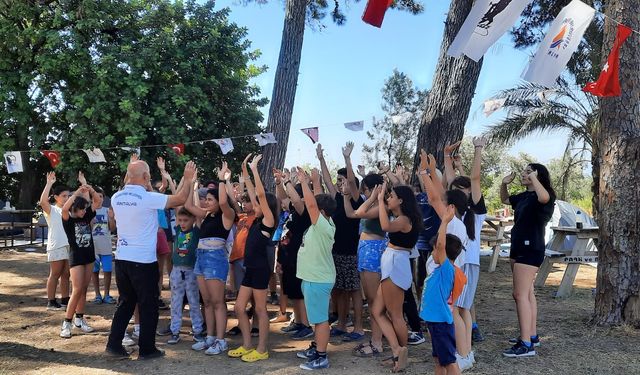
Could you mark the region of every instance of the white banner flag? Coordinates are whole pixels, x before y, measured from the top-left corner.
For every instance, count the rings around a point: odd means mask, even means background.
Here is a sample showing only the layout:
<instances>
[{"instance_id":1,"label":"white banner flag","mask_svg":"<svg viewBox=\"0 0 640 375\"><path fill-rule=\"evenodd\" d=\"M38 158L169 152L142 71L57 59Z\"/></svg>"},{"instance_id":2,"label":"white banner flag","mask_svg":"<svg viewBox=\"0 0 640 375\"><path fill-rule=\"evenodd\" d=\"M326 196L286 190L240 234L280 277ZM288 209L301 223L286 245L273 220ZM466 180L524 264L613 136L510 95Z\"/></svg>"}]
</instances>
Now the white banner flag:
<instances>
[{"instance_id":1,"label":"white banner flag","mask_svg":"<svg viewBox=\"0 0 640 375\"><path fill-rule=\"evenodd\" d=\"M392 119L393 124L397 125L404 124L410 120L412 116L412 112L405 112L400 114L391 116L391 121Z\"/></svg>"},{"instance_id":2,"label":"white banner flag","mask_svg":"<svg viewBox=\"0 0 640 375\"><path fill-rule=\"evenodd\" d=\"M223 155L225 155L230 152L234 150L234 147L231 139L229 138L225 138L221 139L215 139L212 141L219 145L220 148Z\"/></svg>"},{"instance_id":3,"label":"white banner flag","mask_svg":"<svg viewBox=\"0 0 640 375\"><path fill-rule=\"evenodd\" d=\"M513 26L524 9L532 0L476 0L474 5L456 37L448 49L447 54L454 57L458 57L463 54L477 62L486 52L509 28Z\"/></svg>"},{"instance_id":4,"label":"white banner flag","mask_svg":"<svg viewBox=\"0 0 640 375\"><path fill-rule=\"evenodd\" d=\"M95 148L91 149L83 149L83 150L86 154L88 156L90 164L91 163L99 163L106 162L106 160L102 152L99 148Z\"/></svg>"},{"instance_id":5,"label":"white banner flag","mask_svg":"<svg viewBox=\"0 0 640 375\"><path fill-rule=\"evenodd\" d=\"M344 123L345 128L346 128L352 131L362 131L364 127L364 121L356 121L354 122L350 122Z\"/></svg>"},{"instance_id":6,"label":"white banner flag","mask_svg":"<svg viewBox=\"0 0 640 375\"><path fill-rule=\"evenodd\" d=\"M498 99L486 100L484 103L484 107L483 112L486 117L488 117L496 111L500 109L505 105L506 99L502 98L503 99Z\"/></svg>"},{"instance_id":7,"label":"white banner flag","mask_svg":"<svg viewBox=\"0 0 640 375\"><path fill-rule=\"evenodd\" d=\"M4 159L6 164L7 170L9 174L14 173L23 172L23 167L21 155L20 151L12 151L10 152L5 152Z\"/></svg>"},{"instance_id":8,"label":"white banner flag","mask_svg":"<svg viewBox=\"0 0 640 375\"><path fill-rule=\"evenodd\" d=\"M581 42L582 36L594 17L595 10L589 6L578 0L574 0L563 8L550 27L536 54L530 63L526 71L523 75L523 79L533 83L537 83L547 87L555 87L557 79L562 71Z\"/></svg>"},{"instance_id":9,"label":"white banner flag","mask_svg":"<svg viewBox=\"0 0 640 375\"><path fill-rule=\"evenodd\" d=\"M254 135L255 140L257 141L260 147L262 147L268 144L277 144L277 141L273 133L262 133Z\"/></svg>"}]
</instances>

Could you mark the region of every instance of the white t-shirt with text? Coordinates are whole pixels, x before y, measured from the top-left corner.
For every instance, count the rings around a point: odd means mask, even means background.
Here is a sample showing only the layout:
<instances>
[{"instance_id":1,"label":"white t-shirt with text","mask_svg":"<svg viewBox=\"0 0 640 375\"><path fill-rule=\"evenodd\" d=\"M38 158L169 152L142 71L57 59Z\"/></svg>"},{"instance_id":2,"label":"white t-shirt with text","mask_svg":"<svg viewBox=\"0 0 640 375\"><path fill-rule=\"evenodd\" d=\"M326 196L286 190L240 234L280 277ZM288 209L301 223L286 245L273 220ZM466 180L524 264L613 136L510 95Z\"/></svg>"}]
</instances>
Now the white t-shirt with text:
<instances>
[{"instance_id":1,"label":"white t-shirt with text","mask_svg":"<svg viewBox=\"0 0 640 375\"><path fill-rule=\"evenodd\" d=\"M50 214L44 214L48 227L48 231L47 246L46 250L49 251L60 248L65 246L69 246L68 239L63 227L62 218L62 208L55 205L50 205Z\"/></svg>"}]
</instances>

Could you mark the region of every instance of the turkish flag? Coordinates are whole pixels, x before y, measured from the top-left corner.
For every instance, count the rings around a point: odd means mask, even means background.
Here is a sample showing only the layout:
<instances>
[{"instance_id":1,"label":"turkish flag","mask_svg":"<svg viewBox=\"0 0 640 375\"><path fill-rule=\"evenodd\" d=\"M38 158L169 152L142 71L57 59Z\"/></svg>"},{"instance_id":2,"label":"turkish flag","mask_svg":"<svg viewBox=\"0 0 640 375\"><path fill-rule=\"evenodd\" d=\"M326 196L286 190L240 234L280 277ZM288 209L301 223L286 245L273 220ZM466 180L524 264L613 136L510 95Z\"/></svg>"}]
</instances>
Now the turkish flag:
<instances>
[{"instance_id":1,"label":"turkish flag","mask_svg":"<svg viewBox=\"0 0 640 375\"><path fill-rule=\"evenodd\" d=\"M171 147L174 152L179 156L183 155L184 153L184 144L170 144L169 147Z\"/></svg>"},{"instance_id":2,"label":"turkish flag","mask_svg":"<svg viewBox=\"0 0 640 375\"><path fill-rule=\"evenodd\" d=\"M58 151L48 150L44 150L40 153L44 156L49 160L52 168L56 168L57 166L61 161L60 154Z\"/></svg>"},{"instance_id":3,"label":"turkish flag","mask_svg":"<svg viewBox=\"0 0 640 375\"><path fill-rule=\"evenodd\" d=\"M588 92L596 96L604 97L609 96L621 96L621 89L619 81L619 53L622 45L628 37L632 34L633 30L626 26L619 24L618 26L616 38L613 47L597 81L588 83L586 85L583 89L584 92Z\"/></svg>"},{"instance_id":4,"label":"turkish flag","mask_svg":"<svg viewBox=\"0 0 640 375\"><path fill-rule=\"evenodd\" d=\"M362 18L364 22L376 27L380 28L382 24L386 10L388 9L393 2L393 0L369 0L364 11Z\"/></svg>"}]
</instances>

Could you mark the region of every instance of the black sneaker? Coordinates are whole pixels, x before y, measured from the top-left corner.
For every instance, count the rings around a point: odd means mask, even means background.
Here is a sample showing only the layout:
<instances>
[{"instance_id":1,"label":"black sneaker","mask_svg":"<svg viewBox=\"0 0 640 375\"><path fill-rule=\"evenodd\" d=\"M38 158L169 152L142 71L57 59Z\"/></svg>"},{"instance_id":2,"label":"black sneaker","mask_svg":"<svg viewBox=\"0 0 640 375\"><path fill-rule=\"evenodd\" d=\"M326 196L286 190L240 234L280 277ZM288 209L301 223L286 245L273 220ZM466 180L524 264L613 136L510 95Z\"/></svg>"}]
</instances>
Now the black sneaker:
<instances>
[{"instance_id":1,"label":"black sneaker","mask_svg":"<svg viewBox=\"0 0 640 375\"><path fill-rule=\"evenodd\" d=\"M47 304L47 310L52 311L59 311L65 309L55 300L50 300Z\"/></svg>"},{"instance_id":2,"label":"black sneaker","mask_svg":"<svg viewBox=\"0 0 640 375\"><path fill-rule=\"evenodd\" d=\"M539 336L535 338L531 337L531 342L533 347L540 347L541 345L540 341ZM513 338L509 339L509 343L513 345L517 344L521 339L520 337L516 338Z\"/></svg>"},{"instance_id":3,"label":"black sneaker","mask_svg":"<svg viewBox=\"0 0 640 375\"><path fill-rule=\"evenodd\" d=\"M472 341L475 342L481 342L485 340L484 336L483 336L481 331L480 331L479 327L472 329Z\"/></svg>"},{"instance_id":4,"label":"black sneaker","mask_svg":"<svg viewBox=\"0 0 640 375\"><path fill-rule=\"evenodd\" d=\"M165 328L161 328L157 329L156 334L159 336L165 336L172 335L173 333L170 328L170 325L167 325Z\"/></svg>"},{"instance_id":5,"label":"black sneaker","mask_svg":"<svg viewBox=\"0 0 640 375\"><path fill-rule=\"evenodd\" d=\"M105 353L110 356L115 358L122 359L126 359L130 357L130 354L134 351L130 350L126 350L124 347L114 348L107 346L105 350Z\"/></svg>"},{"instance_id":6,"label":"black sneaker","mask_svg":"<svg viewBox=\"0 0 640 375\"><path fill-rule=\"evenodd\" d=\"M165 351L160 349L156 349L156 350L148 354L142 355L139 354L138 359L139 360L146 360L163 357L165 356Z\"/></svg>"},{"instance_id":7,"label":"black sneaker","mask_svg":"<svg viewBox=\"0 0 640 375\"><path fill-rule=\"evenodd\" d=\"M66 308L66 306L67 306L70 299L70 297L64 297L59 301L61 301L60 304L62 307Z\"/></svg>"},{"instance_id":8,"label":"black sneaker","mask_svg":"<svg viewBox=\"0 0 640 375\"><path fill-rule=\"evenodd\" d=\"M536 354L535 350L533 346L529 347L524 344L520 339L515 345L503 352L503 356L511 358L515 358L535 356Z\"/></svg>"},{"instance_id":9,"label":"black sneaker","mask_svg":"<svg viewBox=\"0 0 640 375\"><path fill-rule=\"evenodd\" d=\"M338 315L335 313L334 313L329 314L328 322L329 320L329 325L331 325L338 320Z\"/></svg>"},{"instance_id":10,"label":"black sneaker","mask_svg":"<svg viewBox=\"0 0 640 375\"><path fill-rule=\"evenodd\" d=\"M310 345L306 350L300 351L296 353L297 358L303 359L310 360L316 359L318 357L316 343L312 341Z\"/></svg>"},{"instance_id":11,"label":"black sneaker","mask_svg":"<svg viewBox=\"0 0 640 375\"><path fill-rule=\"evenodd\" d=\"M286 333L294 333L306 327L304 325L300 323L293 322L288 325L284 327L281 328L281 332Z\"/></svg>"},{"instance_id":12,"label":"black sneaker","mask_svg":"<svg viewBox=\"0 0 640 375\"><path fill-rule=\"evenodd\" d=\"M268 303L272 305L279 305L279 298L277 294L278 293L272 292L270 295Z\"/></svg>"},{"instance_id":13,"label":"black sneaker","mask_svg":"<svg viewBox=\"0 0 640 375\"><path fill-rule=\"evenodd\" d=\"M236 336L242 334L242 332L239 326L234 326L234 327L230 329L227 333L227 335L234 336Z\"/></svg>"},{"instance_id":14,"label":"black sneaker","mask_svg":"<svg viewBox=\"0 0 640 375\"><path fill-rule=\"evenodd\" d=\"M162 299L159 299L158 302L158 308L161 310L168 310L169 308Z\"/></svg>"}]
</instances>

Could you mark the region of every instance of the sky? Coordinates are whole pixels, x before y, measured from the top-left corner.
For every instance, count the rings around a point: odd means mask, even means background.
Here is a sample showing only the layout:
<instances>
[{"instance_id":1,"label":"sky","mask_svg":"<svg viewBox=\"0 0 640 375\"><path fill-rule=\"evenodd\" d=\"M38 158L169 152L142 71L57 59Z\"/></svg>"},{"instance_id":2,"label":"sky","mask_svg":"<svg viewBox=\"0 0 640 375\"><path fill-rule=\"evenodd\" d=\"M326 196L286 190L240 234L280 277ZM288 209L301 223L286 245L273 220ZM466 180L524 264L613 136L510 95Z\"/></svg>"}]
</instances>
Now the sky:
<instances>
[{"instance_id":1,"label":"sky","mask_svg":"<svg viewBox=\"0 0 640 375\"><path fill-rule=\"evenodd\" d=\"M385 81L395 68L408 75L419 89L430 89L435 72L449 1L437 0L424 0L425 10L421 15L415 15L391 9L386 14L383 25L379 29L364 23L361 19L366 0L351 2L343 10L347 18L346 25L336 26L328 15L321 30L306 29L297 89L285 166L316 164L315 145L298 129L315 126L319 127L320 140L327 159L342 164L341 148L348 139L355 143L352 159L356 165L362 162L362 145L368 141L365 132L353 132L343 127L345 122L365 120L365 131L371 127L373 117L383 118L381 91ZM220 0L215 3L217 8L230 7L230 21L247 28L247 39L252 42L251 48L260 50L262 54L255 64L268 66L268 71L253 80L265 97L271 98L280 45L284 15L284 1L270 1L264 4L234 0ZM504 115L498 112L486 119L482 111L482 103L500 90L516 86L528 62L531 51L515 50L507 33L486 54L465 130L466 135L479 135ZM566 142L566 134L535 135L514 145L508 152L515 155L525 151L543 163L561 156ZM269 106L261 108L266 122Z\"/></svg>"}]
</instances>

